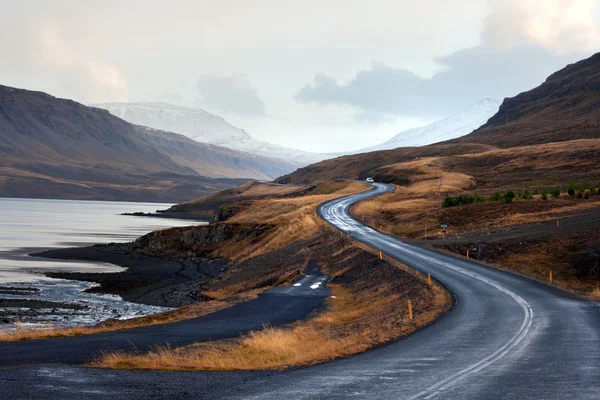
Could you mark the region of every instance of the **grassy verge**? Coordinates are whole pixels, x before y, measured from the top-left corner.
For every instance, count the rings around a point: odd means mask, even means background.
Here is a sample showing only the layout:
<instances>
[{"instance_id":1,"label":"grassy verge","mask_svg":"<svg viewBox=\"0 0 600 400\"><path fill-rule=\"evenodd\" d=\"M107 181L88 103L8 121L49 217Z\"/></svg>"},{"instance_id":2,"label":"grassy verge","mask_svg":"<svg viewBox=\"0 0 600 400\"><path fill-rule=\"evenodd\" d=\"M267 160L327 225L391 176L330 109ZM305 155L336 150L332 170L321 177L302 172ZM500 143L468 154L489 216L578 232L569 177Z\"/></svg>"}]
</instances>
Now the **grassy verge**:
<instances>
[{"instance_id":1,"label":"grassy verge","mask_svg":"<svg viewBox=\"0 0 600 400\"><path fill-rule=\"evenodd\" d=\"M328 300L329 310L309 320L297 323L285 328L268 328L258 332L254 332L238 340L200 344L179 348L164 347L148 353L126 353L118 352L105 354L95 361L92 366L121 369L200 370L240 370L277 369L315 364L358 353L407 335L430 323L447 311L452 306L452 299L445 289L437 285L428 286L423 277L393 260L381 260L367 249L327 231L312 249L327 273L333 277L331 286L333 297ZM414 320L409 320L407 303L410 298L414 308Z\"/></svg>"}]
</instances>

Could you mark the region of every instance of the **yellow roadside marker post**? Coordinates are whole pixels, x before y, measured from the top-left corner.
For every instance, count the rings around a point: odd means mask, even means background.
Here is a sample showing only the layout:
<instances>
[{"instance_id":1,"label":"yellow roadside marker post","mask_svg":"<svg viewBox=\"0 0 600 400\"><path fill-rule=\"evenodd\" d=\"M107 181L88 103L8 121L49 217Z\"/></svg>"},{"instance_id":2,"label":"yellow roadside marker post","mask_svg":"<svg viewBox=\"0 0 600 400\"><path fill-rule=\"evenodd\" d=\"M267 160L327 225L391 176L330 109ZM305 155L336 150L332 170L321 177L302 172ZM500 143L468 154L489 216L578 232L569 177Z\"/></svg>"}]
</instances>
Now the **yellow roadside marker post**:
<instances>
[{"instance_id":1,"label":"yellow roadside marker post","mask_svg":"<svg viewBox=\"0 0 600 400\"><path fill-rule=\"evenodd\" d=\"M466 257L468 260L469 256L469 250L467 250L466 253Z\"/></svg>"},{"instance_id":2,"label":"yellow roadside marker post","mask_svg":"<svg viewBox=\"0 0 600 400\"><path fill-rule=\"evenodd\" d=\"M553 275L551 270L549 273L549 282L552 283L553 281Z\"/></svg>"},{"instance_id":3,"label":"yellow roadside marker post","mask_svg":"<svg viewBox=\"0 0 600 400\"><path fill-rule=\"evenodd\" d=\"M431 276L432 275L428 274L428 285L431 286L432 284Z\"/></svg>"},{"instance_id":4,"label":"yellow roadside marker post","mask_svg":"<svg viewBox=\"0 0 600 400\"><path fill-rule=\"evenodd\" d=\"M382 252L380 250L379 255L380 260L384 259L383 258Z\"/></svg>"},{"instance_id":5,"label":"yellow roadside marker post","mask_svg":"<svg viewBox=\"0 0 600 400\"><path fill-rule=\"evenodd\" d=\"M409 318L412 322L413 318L413 313L411 300L409 299L408 302L408 306Z\"/></svg>"}]
</instances>

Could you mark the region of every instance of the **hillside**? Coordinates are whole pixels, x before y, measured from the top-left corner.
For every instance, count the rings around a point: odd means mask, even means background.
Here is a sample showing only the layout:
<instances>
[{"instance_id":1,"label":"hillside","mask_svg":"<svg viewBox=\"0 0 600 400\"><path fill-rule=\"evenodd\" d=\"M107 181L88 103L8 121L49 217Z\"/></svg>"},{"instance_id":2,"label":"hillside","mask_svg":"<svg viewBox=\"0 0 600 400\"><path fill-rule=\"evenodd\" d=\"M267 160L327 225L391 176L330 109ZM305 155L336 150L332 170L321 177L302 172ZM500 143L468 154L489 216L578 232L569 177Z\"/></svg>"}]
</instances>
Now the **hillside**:
<instances>
[{"instance_id":1,"label":"hillside","mask_svg":"<svg viewBox=\"0 0 600 400\"><path fill-rule=\"evenodd\" d=\"M100 109L88 107L70 100L59 99L44 93L0 86L0 196L77 198L86 199L177 201L193 198L235 185L249 178L268 179L294 169L291 164L211 145L198 143L181 135L135 126Z\"/></svg>"},{"instance_id":2,"label":"hillside","mask_svg":"<svg viewBox=\"0 0 600 400\"><path fill-rule=\"evenodd\" d=\"M181 107L166 103L158 102L145 102L141 103L107 103L93 105L107 110L112 114L131 123L148 127L182 134L198 142L212 144L265 157L275 158L292 164L296 167L305 165L325 159L325 155L301 151L254 139L243 130L233 126L221 117L200 109Z\"/></svg>"},{"instance_id":3,"label":"hillside","mask_svg":"<svg viewBox=\"0 0 600 400\"><path fill-rule=\"evenodd\" d=\"M551 75L539 86L531 90L521 93L514 97L505 99L499 110L485 125L468 135L450 142L457 143L476 143L489 144L501 147L508 147L591 138L600 138L600 52L588 58L567 66Z\"/></svg>"}]
</instances>

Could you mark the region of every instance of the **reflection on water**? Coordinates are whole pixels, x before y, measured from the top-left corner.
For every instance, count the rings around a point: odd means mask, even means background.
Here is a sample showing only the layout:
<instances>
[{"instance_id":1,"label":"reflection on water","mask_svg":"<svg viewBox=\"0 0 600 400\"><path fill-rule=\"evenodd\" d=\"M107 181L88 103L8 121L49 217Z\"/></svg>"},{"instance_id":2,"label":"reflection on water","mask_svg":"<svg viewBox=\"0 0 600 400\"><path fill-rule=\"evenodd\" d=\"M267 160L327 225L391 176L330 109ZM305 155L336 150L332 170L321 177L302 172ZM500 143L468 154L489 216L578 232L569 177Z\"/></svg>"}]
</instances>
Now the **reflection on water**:
<instances>
[{"instance_id":1,"label":"reflection on water","mask_svg":"<svg viewBox=\"0 0 600 400\"><path fill-rule=\"evenodd\" d=\"M0 198L0 283L37 280L41 278L40 274L46 271L91 271L108 272L119 271L118 267L109 264L85 262L65 262L33 258L26 255L32 252L54 248L80 246L99 243L122 242L130 241L153 230L175 226L185 226L199 224L198 222L160 218L124 216L118 214L140 211L149 212L170 207L170 204L91 201L50 200Z\"/></svg>"},{"instance_id":2,"label":"reflection on water","mask_svg":"<svg viewBox=\"0 0 600 400\"><path fill-rule=\"evenodd\" d=\"M197 225L201 222L159 218L124 216L119 214L141 211L148 212L169 208L169 204L94 201L49 200L0 198L0 287L19 288L36 288L36 293L10 294L0 294L0 298L43 300L78 305L73 311L52 309L35 309L36 317L27 317L28 322L56 325L90 324L110 318L125 318L162 311L162 307L153 307L125 302L119 297L83 293L90 283L45 278L43 272L56 271L117 272L121 267L105 263L54 260L30 257L29 253L55 248L81 246L102 243L130 241L153 230L176 226ZM12 320L23 319L23 315L31 315L31 310L6 307L0 309L0 315L9 316L14 313ZM0 325L0 331L9 327Z\"/></svg>"}]
</instances>

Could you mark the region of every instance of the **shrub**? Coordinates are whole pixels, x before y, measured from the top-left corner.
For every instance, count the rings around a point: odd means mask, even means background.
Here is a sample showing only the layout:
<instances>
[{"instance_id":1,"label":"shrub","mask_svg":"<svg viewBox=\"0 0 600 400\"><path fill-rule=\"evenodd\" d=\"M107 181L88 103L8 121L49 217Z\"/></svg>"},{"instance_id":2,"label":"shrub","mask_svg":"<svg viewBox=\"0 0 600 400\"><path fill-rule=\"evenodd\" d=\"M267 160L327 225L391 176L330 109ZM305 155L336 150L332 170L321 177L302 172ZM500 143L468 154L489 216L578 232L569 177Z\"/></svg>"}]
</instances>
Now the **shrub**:
<instances>
[{"instance_id":1,"label":"shrub","mask_svg":"<svg viewBox=\"0 0 600 400\"><path fill-rule=\"evenodd\" d=\"M588 191L586 191L584 195L585 200L586 199L589 199L590 197L590 192Z\"/></svg>"},{"instance_id":2,"label":"shrub","mask_svg":"<svg viewBox=\"0 0 600 400\"><path fill-rule=\"evenodd\" d=\"M515 197L515 193L511 190L510 190L504 194L503 199L505 203L512 203Z\"/></svg>"},{"instance_id":3,"label":"shrub","mask_svg":"<svg viewBox=\"0 0 600 400\"><path fill-rule=\"evenodd\" d=\"M543 200L547 200L548 198L548 193L547 189L544 188L542 191L541 195L541 199Z\"/></svg>"},{"instance_id":4,"label":"shrub","mask_svg":"<svg viewBox=\"0 0 600 400\"><path fill-rule=\"evenodd\" d=\"M502 197L501 193L497 192L490 197L491 202L492 201L502 201L503 197Z\"/></svg>"},{"instance_id":5,"label":"shrub","mask_svg":"<svg viewBox=\"0 0 600 400\"><path fill-rule=\"evenodd\" d=\"M583 198L584 196L582 191L580 189L577 193L576 197L579 199Z\"/></svg>"},{"instance_id":6,"label":"shrub","mask_svg":"<svg viewBox=\"0 0 600 400\"><path fill-rule=\"evenodd\" d=\"M571 197L573 197L575 194L575 189L574 185L570 185L568 189L567 190L568 195Z\"/></svg>"},{"instance_id":7,"label":"shrub","mask_svg":"<svg viewBox=\"0 0 600 400\"><path fill-rule=\"evenodd\" d=\"M559 198L561 193L561 192L560 188L556 187L551 190L551 195L555 198Z\"/></svg>"},{"instance_id":8,"label":"shrub","mask_svg":"<svg viewBox=\"0 0 600 400\"><path fill-rule=\"evenodd\" d=\"M528 200L534 199L533 198L533 197L528 190L524 190L526 191L524 192L522 198Z\"/></svg>"},{"instance_id":9,"label":"shrub","mask_svg":"<svg viewBox=\"0 0 600 400\"><path fill-rule=\"evenodd\" d=\"M442 204L442 207L445 208L464 205L469 204L478 203L482 203L486 201L481 196L461 195L454 197L447 195Z\"/></svg>"}]
</instances>

